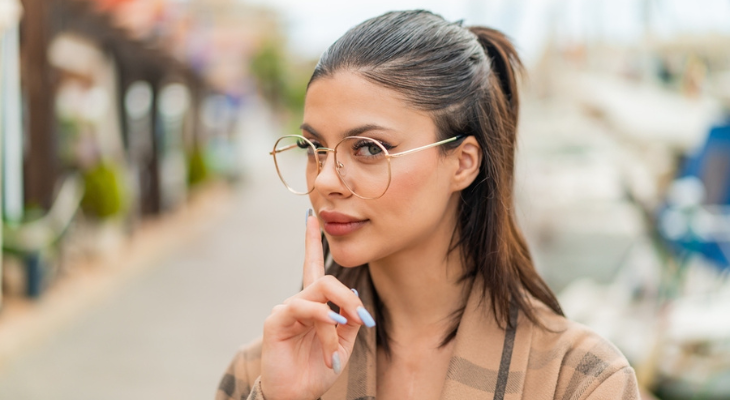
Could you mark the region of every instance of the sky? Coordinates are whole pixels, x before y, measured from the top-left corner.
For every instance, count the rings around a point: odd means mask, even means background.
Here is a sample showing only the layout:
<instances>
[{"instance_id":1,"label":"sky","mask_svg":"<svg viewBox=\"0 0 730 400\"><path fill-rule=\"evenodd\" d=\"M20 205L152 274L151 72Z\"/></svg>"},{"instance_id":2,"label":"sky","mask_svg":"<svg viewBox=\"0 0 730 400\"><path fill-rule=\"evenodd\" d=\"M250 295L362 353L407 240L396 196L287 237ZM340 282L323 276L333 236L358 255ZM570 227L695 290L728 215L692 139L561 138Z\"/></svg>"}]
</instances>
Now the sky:
<instances>
[{"instance_id":1,"label":"sky","mask_svg":"<svg viewBox=\"0 0 730 400\"><path fill-rule=\"evenodd\" d=\"M268 5L280 11L287 28L291 49L296 53L309 58L316 58L333 42L351 27L367 19L389 11L420 8L432 11L451 21L463 19L465 25L482 24L502 30L513 39L524 61L528 64L539 57L551 34L564 41L576 41L598 37L607 40L630 44L639 41L645 33L645 4L650 8L650 31L661 37L670 37L682 32L699 33L714 31L730 36L730 0L483 0L348 0L241 0L251 3Z\"/></svg>"},{"instance_id":2,"label":"sky","mask_svg":"<svg viewBox=\"0 0 730 400\"><path fill-rule=\"evenodd\" d=\"M367 19L393 10L426 9L441 15L449 21L464 20L465 25L480 24L487 24L489 20L488 16L499 11L501 1L435 0L379 0L357 1L325 0L307 1L285 0L247 0L248 2L268 5L277 9L282 13L288 31L292 49L297 53L310 57L317 57L333 42L350 28Z\"/></svg>"}]
</instances>

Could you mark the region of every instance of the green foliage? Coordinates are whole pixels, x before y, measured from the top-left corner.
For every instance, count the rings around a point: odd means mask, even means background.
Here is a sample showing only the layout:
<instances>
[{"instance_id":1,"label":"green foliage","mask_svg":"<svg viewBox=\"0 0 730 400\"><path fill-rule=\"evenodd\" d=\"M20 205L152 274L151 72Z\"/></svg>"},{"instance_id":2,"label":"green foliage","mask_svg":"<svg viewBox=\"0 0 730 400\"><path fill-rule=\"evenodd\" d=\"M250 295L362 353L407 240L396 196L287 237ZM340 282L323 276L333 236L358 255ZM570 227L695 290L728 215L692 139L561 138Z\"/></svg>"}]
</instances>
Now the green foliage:
<instances>
[{"instance_id":1,"label":"green foliage","mask_svg":"<svg viewBox=\"0 0 730 400\"><path fill-rule=\"evenodd\" d=\"M285 52L285 43L271 38L263 43L251 59L250 69L264 97L275 109L289 113L294 118L300 116L304 105L307 84L316 64L316 60L293 61L291 56Z\"/></svg>"},{"instance_id":2,"label":"green foliage","mask_svg":"<svg viewBox=\"0 0 730 400\"><path fill-rule=\"evenodd\" d=\"M124 210L124 189L121 183L121 174L115 166L107 162L102 162L83 173L85 188L85 193L81 205L82 210L88 215L101 219L109 218L120 215Z\"/></svg>"},{"instance_id":3,"label":"green foliage","mask_svg":"<svg viewBox=\"0 0 730 400\"><path fill-rule=\"evenodd\" d=\"M273 104L279 105L284 97L286 90L285 57L283 53L281 44L273 40L267 40L261 46L252 58L250 68L253 75L256 79L264 97Z\"/></svg>"},{"instance_id":4,"label":"green foliage","mask_svg":"<svg viewBox=\"0 0 730 400\"><path fill-rule=\"evenodd\" d=\"M303 110L307 86L309 79L314 68L314 66L307 65L296 68L287 75L286 97L285 100L286 106L291 112L299 113Z\"/></svg>"},{"instance_id":5,"label":"green foliage","mask_svg":"<svg viewBox=\"0 0 730 400\"><path fill-rule=\"evenodd\" d=\"M188 158L189 165L188 166L188 183L190 187L196 186L198 184L205 181L209 175L208 167L205 161L204 152L199 147L195 147L189 155Z\"/></svg>"}]
</instances>

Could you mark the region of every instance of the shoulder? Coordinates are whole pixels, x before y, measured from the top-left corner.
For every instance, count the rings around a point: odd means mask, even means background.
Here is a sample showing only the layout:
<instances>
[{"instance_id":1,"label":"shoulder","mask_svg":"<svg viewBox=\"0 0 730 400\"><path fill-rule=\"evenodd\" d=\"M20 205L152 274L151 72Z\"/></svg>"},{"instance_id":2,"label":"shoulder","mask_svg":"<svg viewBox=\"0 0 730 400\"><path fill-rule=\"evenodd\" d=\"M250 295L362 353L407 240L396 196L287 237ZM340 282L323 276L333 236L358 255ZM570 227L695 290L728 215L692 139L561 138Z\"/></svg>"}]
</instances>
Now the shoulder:
<instances>
[{"instance_id":1,"label":"shoulder","mask_svg":"<svg viewBox=\"0 0 730 400\"><path fill-rule=\"evenodd\" d=\"M237 350L222 377L216 395L216 400L225 400L246 398L251 391L256 379L260 374L260 367L262 338L259 338L241 347Z\"/></svg>"},{"instance_id":2,"label":"shoulder","mask_svg":"<svg viewBox=\"0 0 730 400\"><path fill-rule=\"evenodd\" d=\"M538 375L542 373L557 374L555 398L576 399L600 399L605 398L638 399L638 387L634 371L624 356L616 346L585 325L570 320L555 313L547 307L538 302L534 308L537 317L545 325L545 329L534 326L532 330L528 370Z\"/></svg>"}]
</instances>

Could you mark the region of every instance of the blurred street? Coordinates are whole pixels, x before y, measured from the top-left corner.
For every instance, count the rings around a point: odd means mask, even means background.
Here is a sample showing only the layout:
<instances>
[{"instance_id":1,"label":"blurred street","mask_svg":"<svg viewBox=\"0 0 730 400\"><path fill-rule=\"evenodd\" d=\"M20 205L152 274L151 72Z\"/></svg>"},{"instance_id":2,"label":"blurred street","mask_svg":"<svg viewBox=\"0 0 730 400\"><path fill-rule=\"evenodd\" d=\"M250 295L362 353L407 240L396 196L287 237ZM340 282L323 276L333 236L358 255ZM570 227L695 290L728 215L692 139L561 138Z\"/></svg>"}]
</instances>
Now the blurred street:
<instances>
[{"instance_id":1,"label":"blurred street","mask_svg":"<svg viewBox=\"0 0 730 400\"><path fill-rule=\"evenodd\" d=\"M210 228L174 254L169 254L163 262L135 278L68 327L53 335L45 344L29 352L0 372L0 399L17 400L49 398L60 400L109 399L204 399L213 397L218 381L237 347L261 335L263 321L273 306L295 293L301 283L301 263L303 252L304 214L308 204L307 198L290 195L281 184L269 159L264 157L255 168L255 176L237 188L228 211Z\"/></svg>"}]
</instances>

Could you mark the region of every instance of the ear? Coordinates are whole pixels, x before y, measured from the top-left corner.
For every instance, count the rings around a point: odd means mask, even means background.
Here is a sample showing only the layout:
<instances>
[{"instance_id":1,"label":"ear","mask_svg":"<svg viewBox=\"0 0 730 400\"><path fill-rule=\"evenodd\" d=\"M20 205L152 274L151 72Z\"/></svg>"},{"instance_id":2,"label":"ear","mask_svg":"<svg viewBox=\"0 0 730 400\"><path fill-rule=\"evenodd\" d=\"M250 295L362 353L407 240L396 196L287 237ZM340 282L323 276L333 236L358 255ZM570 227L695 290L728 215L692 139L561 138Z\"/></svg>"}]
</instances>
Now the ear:
<instances>
[{"instance_id":1,"label":"ear","mask_svg":"<svg viewBox=\"0 0 730 400\"><path fill-rule=\"evenodd\" d=\"M463 141L453 152L451 156L453 157L457 168L452 179L452 190L457 191L465 189L475 180L479 173L482 160L482 152L481 147L473 136L468 136Z\"/></svg>"}]
</instances>

